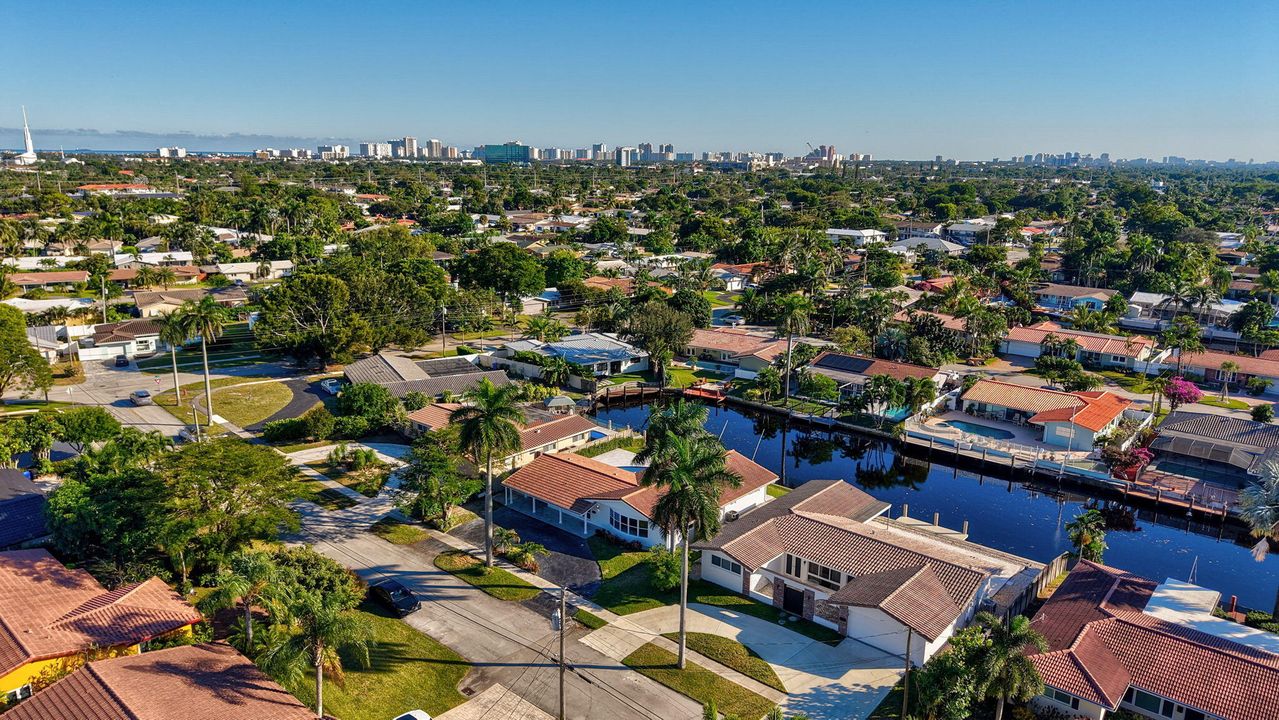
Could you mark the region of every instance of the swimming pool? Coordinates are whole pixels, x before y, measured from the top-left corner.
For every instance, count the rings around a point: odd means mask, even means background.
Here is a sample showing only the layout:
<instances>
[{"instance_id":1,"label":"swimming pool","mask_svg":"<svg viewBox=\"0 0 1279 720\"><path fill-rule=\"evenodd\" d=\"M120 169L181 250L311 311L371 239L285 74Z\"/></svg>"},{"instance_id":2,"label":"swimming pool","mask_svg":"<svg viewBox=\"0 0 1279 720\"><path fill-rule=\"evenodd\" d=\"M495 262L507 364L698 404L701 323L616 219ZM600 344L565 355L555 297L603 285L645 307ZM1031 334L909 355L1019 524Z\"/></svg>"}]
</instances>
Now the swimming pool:
<instances>
[{"instance_id":1,"label":"swimming pool","mask_svg":"<svg viewBox=\"0 0 1279 720\"><path fill-rule=\"evenodd\" d=\"M963 432L1000 440L1011 440L1017 436L1012 432L993 427L961 420L951 420L939 423L940 426L947 427L952 427Z\"/></svg>"}]
</instances>

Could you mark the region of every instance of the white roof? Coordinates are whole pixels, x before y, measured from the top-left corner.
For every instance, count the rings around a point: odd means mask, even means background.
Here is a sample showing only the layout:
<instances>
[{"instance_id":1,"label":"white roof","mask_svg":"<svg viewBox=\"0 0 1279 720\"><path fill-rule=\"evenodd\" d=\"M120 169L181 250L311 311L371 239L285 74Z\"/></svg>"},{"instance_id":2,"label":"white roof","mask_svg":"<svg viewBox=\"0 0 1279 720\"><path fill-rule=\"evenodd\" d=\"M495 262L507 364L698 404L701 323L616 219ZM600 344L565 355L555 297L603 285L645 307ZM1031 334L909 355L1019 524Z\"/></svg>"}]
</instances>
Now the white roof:
<instances>
[{"instance_id":1,"label":"white roof","mask_svg":"<svg viewBox=\"0 0 1279 720\"><path fill-rule=\"evenodd\" d=\"M169 252L162 252L140 253L135 255L127 254L116 255L115 262L117 268L134 262L138 262L149 265L158 265L166 263L178 263L191 264L194 256L188 251L173 251Z\"/></svg>"},{"instance_id":2,"label":"white roof","mask_svg":"<svg viewBox=\"0 0 1279 720\"><path fill-rule=\"evenodd\" d=\"M40 257L26 256L12 258L5 258L3 261L4 264L13 266L24 271L35 271L44 270L45 266L41 261L54 261L55 267L63 267L70 263L85 259L83 256L44 256Z\"/></svg>"},{"instance_id":3,"label":"white roof","mask_svg":"<svg viewBox=\"0 0 1279 720\"><path fill-rule=\"evenodd\" d=\"M1253 628L1222 618L1214 617L1211 613L1218 605L1220 598L1219 592L1200 587L1187 582L1169 578L1155 589L1143 611L1147 614L1165 621L1273 654L1279 654L1279 635Z\"/></svg>"},{"instance_id":4,"label":"white roof","mask_svg":"<svg viewBox=\"0 0 1279 720\"><path fill-rule=\"evenodd\" d=\"M887 235L884 231L876 229L847 229L831 228L824 231L828 235L832 235L852 237L879 237Z\"/></svg>"},{"instance_id":5,"label":"white roof","mask_svg":"<svg viewBox=\"0 0 1279 720\"><path fill-rule=\"evenodd\" d=\"M22 298L13 298L2 301L26 313L42 312L57 307L65 307L70 310L93 305L94 300L85 298L72 298L33 300Z\"/></svg>"},{"instance_id":6,"label":"white roof","mask_svg":"<svg viewBox=\"0 0 1279 720\"><path fill-rule=\"evenodd\" d=\"M216 266L219 272L223 274L255 273L261 263L249 261L251 262L217 263ZM292 269L294 265L292 261L288 260L277 260L268 262L272 270L287 270Z\"/></svg>"},{"instance_id":7,"label":"white roof","mask_svg":"<svg viewBox=\"0 0 1279 720\"><path fill-rule=\"evenodd\" d=\"M927 248L941 250L945 252L959 252L964 250L964 246L959 244L944 240L938 237L924 237L917 236L905 238L893 244L889 249L901 248L912 250L916 250L921 246L926 246Z\"/></svg>"}]
</instances>

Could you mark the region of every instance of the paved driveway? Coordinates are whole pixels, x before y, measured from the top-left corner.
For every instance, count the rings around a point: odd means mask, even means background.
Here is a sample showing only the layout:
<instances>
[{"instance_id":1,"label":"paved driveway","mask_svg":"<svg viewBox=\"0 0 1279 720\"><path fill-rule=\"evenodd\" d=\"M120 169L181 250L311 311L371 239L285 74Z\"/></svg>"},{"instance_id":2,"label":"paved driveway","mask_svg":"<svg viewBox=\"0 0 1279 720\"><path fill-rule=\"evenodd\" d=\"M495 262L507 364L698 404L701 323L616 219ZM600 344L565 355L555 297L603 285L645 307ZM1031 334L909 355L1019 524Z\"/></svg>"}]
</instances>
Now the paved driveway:
<instances>
[{"instance_id":1,"label":"paved driveway","mask_svg":"<svg viewBox=\"0 0 1279 720\"><path fill-rule=\"evenodd\" d=\"M523 541L540 543L548 549L550 555L539 559L540 566L539 575L557 585L566 586L579 595L590 597L596 592L601 578L598 566L584 539L571 535L512 509L499 505L494 509L494 521L497 526L516 530ZM462 525L449 533L478 547L484 547L484 528L482 503L471 503L466 506L481 518Z\"/></svg>"},{"instance_id":2,"label":"paved driveway","mask_svg":"<svg viewBox=\"0 0 1279 720\"><path fill-rule=\"evenodd\" d=\"M244 429L254 432L259 432L266 423L276 420L299 417L322 401L328 394L319 386L318 382L310 382L305 379L300 378L284 382L283 385L292 392L292 397L286 405L268 418L248 426Z\"/></svg>"}]
</instances>

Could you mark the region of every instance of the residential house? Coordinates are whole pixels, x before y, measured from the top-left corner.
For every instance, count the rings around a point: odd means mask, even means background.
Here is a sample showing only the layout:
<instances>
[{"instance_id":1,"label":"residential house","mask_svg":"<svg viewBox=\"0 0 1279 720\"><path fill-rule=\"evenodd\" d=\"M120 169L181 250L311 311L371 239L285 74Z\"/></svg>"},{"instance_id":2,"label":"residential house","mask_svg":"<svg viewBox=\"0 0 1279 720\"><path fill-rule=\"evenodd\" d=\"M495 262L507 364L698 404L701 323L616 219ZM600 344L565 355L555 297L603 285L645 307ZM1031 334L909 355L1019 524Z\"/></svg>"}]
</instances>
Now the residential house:
<instances>
[{"instance_id":1,"label":"residential house","mask_svg":"<svg viewBox=\"0 0 1279 720\"><path fill-rule=\"evenodd\" d=\"M861 395L870 379L875 376L886 375L900 382L910 378L917 380L932 380L940 391L948 381L948 374L936 368L824 350L810 362L806 371L828 377L838 384L841 399L855 398Z\"/></svg>"},{"instance_id":2,"label":"residential house","mask_svg":"<svg viewBox=\"0 0 1279 720\"><path fill-rule=\"evenodd\" d=\"M19 547L48 536L45 521L46 498L43 491L30 478L28 472L12 468L0 468L0 550Z\"/></svg>"},{"instance_id":3,"label":"residential house","mask_svg":"<svg viewBox=\"0 0 1279 720\"><path fill-rule=\"evenodd\" d=\"M492 363L494 367L509 367L515 352L532 352L548 357L560 357L568 362L586 367L595 377L605 377L625 373L639 373L649 369L649 358L646 352L621 340L615 334L601 333L583 333L568 336L558 341L550 343L527 339L507 343L504 347L494 352ZM527 368L520 368L522 374L529 374Z\"/></svg>"},{"instance_id":4,"label":"residential house","mask_svg":"<svg viewBox=\"0 0 1279 720\"><path fill-rule=\"evenodd\" d=\"M894 222L897 240L904 240L912 238L919 238L930 237L941 238L944 226L940 223L913 221L909 220Z\"/></svg>"},{"instance_id":5,"label":"residential house","mask_svg":"<svg viewBox=\"0 0 1279 720\"><path fill-rule=\"evenodd\" d=\"M166 720L179 717L189 720L314 720L315 714L233 648L223 642L178 647L90 662L6 712L5 720Z\"/></svg>"},{"instance_id":6,"label":"residential house","mask_svg":"<svg viewBox=\"0 0 1279 720\"><path fill-rule=\"evenodd\" d=\"M43 548L0 552L0 650L0 695L11 701L31 696L32 682L49 670L55 671L90 648L122 655L141 653L149 641L164 636L189 631L189 626L201 620L200 614L157 577L109 591L83 569L68 569Z\"/></svg>"},{"instance_id":7,"label":"residential house","mask_svg":"<svg viewBox=\"0 0 1279 720\"><path fill-rule=\"evenodd\" d=\"M290 260L276 260L274 261L250 262L216 263L216 272L237 283L246 283L261 280L278 280L291 275L295 264Z\"/></svg>"},{"instance_id":8,"label":"residential house","mask_svg":"<svg viewBox=\"0 0 1279 720\"><path fill-rule=\"evenodd\" d=\"M1201 305L1184 305L1173 302L1169 296L1157 293L1135 292L1129 300L1129 309L1125 316L1119 320L1120 327L1148 333L1157 333L1167 328L1177 315L1188 315L1194 318L1203 329L1203 337L1210 339L1237 340L1241 336L1230 328L1230 317L1247 303L1241 300L1224 299Z\"/></svg>"},{"instance_id":9,"label":"residential house","mask_svg":"<svg viewBox=\"0 0 1279 720\"><path fill-rule=\"evenodd\" d=\"M919 254L929 250L934 250L950 256L960 256L966 251L965 246L939 238L931 237L912 237L898 241L889 247L889 251L901 254Z\"/></svg>"},{"instance_id":10,"label":"residential house","mask_svg":"<svg viewBox=\"0 0 1279 720\"><path fill-rule=\"evenodd\" d=\"M194 265L194 255L188 251L169 251L160 252L129 254L120 254L115 257L115 267L139 269L144 266L158 267L163 266Z\"/></svg>"},{"instance_id":11,"label":"residential house","mask_svg":"<svg viewBox=\"0 0 1279 720\"><path fill-rule=\"evenodd\" d=\"M1158 434L1149 447L1156 455L1152 468L1236 488L1244 487L1262 472L1262 466L1268 461L1279 458L1279 426L1231 416L1177 410L1168 415L1156 429Z\"/></svg>"},{"instance_id":12,"label":"residential house","mask_svg":"<svg viewBox=\"0 0 1279 720\"><path fill-rule=\"evenodd\" d=\"M1070 312L1076 308L1085 307L1098 311L1104 309L1108 301L1119 293L1114 290L1103 288L1094 288L1048 283L1039 286L1032 290L1037 306L1051 311Z\"/></svg>"},{"instance_id":13,"label":"residential house","mask_svg":"<svg viewBox=\"0 0 1279 720\"><path fill-rule=\"evenodd\" d=\"M510 381L505 372L498 370L484 370L463 357L455 357L416 361L406 357L382 352L347 365L344 369L344 374L349 383L370 383L383 386L399 398L411 392L418 392L434 399L445 395L460 396L486 379L496 386L507 385Z\"/></svg>"},{"instance_id":14,"label":"residential house","mask_svg":"<svg viewBox=\"0 0 1279 720\"><path fill-rule=\"evenodd\" d=\"M1224 381L1237 388L1242 388L1254 378L1269 383L1266 393L1279 393L1279 359L1272 357L1256 357L1209 350L1186 354L1181 363L1182 372L1203 377L1203 382L1218 385ZM1176 367L1177 354L1173 353L1164 363L1165 369ZM1239 369L1231 371L1222 370L1222 366L1227 363L1232 363Z\"/></svg>"},{"instance_id":15,"label":"residential house","mask_svg":"<svg viewBox=\"0 0 1279 720\"><path fill-rule=\"evenodd\" d=\"M572 451L608 436L607 432L593 421L582 415L569 414L550 418L541 417L520 427L520 449L514 453L494 460L495 464L507 471L525 465L539 455L545 453ZM407 414L408 427L407 434L416 436L445 427L451 423L453 414L464 406L457 403L434 403Z\"/></svg>"},{"instance_id":16,"label":"residential house","mask_svg":"<svg viewBox=\"0 0 1279 720\"><path fill-rule=\"evenodd\" d=\"M632 277L624 277L612 278L600 276L592 276L583 280L583 284L588 288L603 291L618 290L628 297L634 296L636 290L636 280ZM673 294L672 290L650 280L647 285L657 288L666 294Z\"/></svg>"},{"instance_id":17,"label":"residential house","mask_svg":"<svg viewBox=\"0 0 1279 720\"><path fill-rule=\"evenodd\" d=\"M174 312L182 307L188 301L199 302L204 296L212 296L219 305L231 308L238 307L248 302L248 296L244 289L237 287L228 287L215 289L186 289L139 291L133 292L133 299L140 316L144 318L154 317L161 314Z\"/></svg>"},{"instance_id":18,"label":"residential house","mask_svg":"<svg viewBox=\"0 0 1279 720\"><path fill-rule=\"evenodd\" d=\"M1073 341L1078 346L1071 358L1087 366L1109 368L1119 367L1128 370L1145 372L1150 364L1160 362L1166 353L1159 351L1154 340L1138 335L1128 337L1070 329L1053 322L1046 321L1027 326L1010 328L1006 336L1001 340L999 350L1001 354L1032 358L1038 358L1042 353L1044 341L1051 336L1062 342Z\"/></svg>"},{"instance_id":19,"label":"residential house","mask_svg":"<svg viewBox=\"0 0 1279 720\"><path fill-rule=\"evenodd\" d=\"M1059 715L1100 720L1115 711L1155 720L1273 720L1279 712L1279 636L1213 615L1221 597L1218 592L1170 578L1161 583L1082 559L1036 614L1031 626L1046 639L1048 651L1028 653L1046 689L1032 703Z\"/></svg>"},{"instance_id":20,"label":"residential house","mask_svg":"<svg viewBox=\"0 0 1279 720\"><path fill-rule=\"evenodd\" d=\"M57 326L45 325L41 326L27 326L26 333L29 343L39 351L42 357L49 362L56 362L60 356L68 352L69 344Z\"/></svg>"},{"instance_id":21,"label":"residential house","mask_svg":"<svg viewBox=\"0 0 1279 720\"><path fill-rule=\"evenodd\" d=\"M97 324L93 328L93 334L79 339L77 353L81 361L90 361L110 359L120 355L130 358L151 355L162 350L168 350L159 339L161 327L158 322L148 319L137 319L118 322Z\"/></svg>"},{"instance_id":22,"label":"residential house","mask_svg":"<svg viewBox=\"0 0 1279 720\"><path fill-rule=\"evenodd\" d=\"M599 530L639 543L645 547L671 544L671 539L653 522L653 509L663 491L639 483L643 468L618 467L568 451L538 455L503 481L507 506L538 518L581 536L587 536ZM727 469L742 478L739 487L722 487L719 501L721 516L731 517L769 501L767 486L777 480L777 475L735 451L728 451L726 459Z\"/></svg>"},{"instance_id":23,"label":"residential house","mask_svg":"<svg viewBox=\"0 0 1279 720\"><path fill-rule=\"evenodd\" d=\"M979 239L984 239L994 227L995 222L983 219L974 219L950 224L945 227L944 236L951 241L966 245L972 245Z\"/></svg>"},{"instance_id":24,"label":"residential house","mask_svg":"<svg viewBox=\"0 0 1279 720\"><path fill-rule=\"evenodd\" d=\"M200 267L192 265L168 266L173 271L175 278L172 283L178 285L189 285L204 279L205 273ZM139 272L138 268L115 268L108 273L107 280L126 287L131 287L136 283L136 279Z\"/></svg>"},{"instance_id":25,"label":"residential house","mask_svg":"<svg viewBox=\"0 0 1279 720\"><path fill-rule=\"evenodd\" d=\"M728 267L718 267L712 266L711 271L712 275L722 284L724 292L739 292L745 289L750 283L750 276Z\"/></svg>"},{"instance_id":26,"label":"residential house","mask_svg":"<svg viewBox=\"0 0 1279 720\"><path fill-rule=\"evenodd\" d=\"M80 270L71 270L69 271L23 272L16 272L8 275L8 280L23 291L37 290L48 291L60 291L73 289L74 285L83 285L88 282L89 272Z\"/></svg>"},{"instance_id":27,"label":"residential house","mask_svg":"<svg viewBox=\"0 0 1279 720\"><path fill-rule=\"evenodd\" d=\"M1088 391L1071 393L985 379L981 379L961 396L962 410L971 415L1019 425L1032 425L1042 428L1043 434L1040 439L1043 443L1072 450L1092 450L1095 439L1117 428L1133 401L1104 391Z\"/></svg>"},{"instance_id":28,"label":"residential house","mask_svg":"<svg viewBox=\"0 0 1279 720\"><path fill-rule=\"evenodd\" d=\"M832 228L825 231L826 238L834 245L848 245L859 246L879 242L887 242L887 233L878 229L844 229Z\"/></svg>"},{"instance_id":29,"label":"residential house","mask_svg":"<svg viewBox=\"0 0 1279 720\"><path fill-rule=\"evenodd\" d=\"M912 287L917 290L926 293L941 293L958 281L958 278L952 275L945 275L918 281Z\"/></svg>"},{"instance_id":30,"label":"residential house","mask_svg":"<svg viewBox=\"0 0 1279 720\"><path fill-rule=\"evenodd\" d=\"M718 536L693 546L701 552L701 578L829 628L921 666L982 608L1004 614L1030 592L1043 565L960 540L944 539L880 517L890 506L840 480L810 480L780 498L724 524Z\"/></svg>"},{"instance_id":31,"label":"residential house","mask_svg":"<svg viewBox=\"0 0 1279 720\"><path fill-rule=\"evenodd\" d=\"M780 341L774 334L733 328L716 327L712 328L696 328L687 346L680 350L680 354L691 361L699 361L727 367L736 371L742 358L776 344Z\"/></svg>"}]
</instances>

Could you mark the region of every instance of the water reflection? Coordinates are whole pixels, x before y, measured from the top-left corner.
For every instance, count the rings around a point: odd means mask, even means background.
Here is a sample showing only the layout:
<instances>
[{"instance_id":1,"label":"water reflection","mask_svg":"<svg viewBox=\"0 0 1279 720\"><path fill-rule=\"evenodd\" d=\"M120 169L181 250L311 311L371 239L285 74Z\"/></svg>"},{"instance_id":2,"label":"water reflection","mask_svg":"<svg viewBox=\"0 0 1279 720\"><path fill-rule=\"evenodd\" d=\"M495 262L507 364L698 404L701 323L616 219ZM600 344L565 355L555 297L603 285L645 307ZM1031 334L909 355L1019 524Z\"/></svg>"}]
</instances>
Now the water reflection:
<instances>
[{"instance_id":1,"label":"water reflection","mask_svg":"<svg viewBox=\"0 0 1279 720\"><path fill-rule=\"evenodd\" d=\"M1108 563L1154 579L1187 578L1194 566L1195 582L1229 595L1236 594L1243 605L1270 609L1279 580L1279 558L1271 557L1261 564L1253 561L1248 549L1255 541L1240 527L1211 518L1167 514L1126 506L1120 498L1090 496L1089 491L1053 482L1031 482L1020 472L1015 479L981 474L979 466L956 467L940 452L932 457L904 454L892 443L864 436L835 433L784 422L777 416L745 413L734 408L711 408L706 426L726 444L779 474L791 488L813 479L841 478L894 505L890 512L896 517L908 503L911 516L930 519L937 512L942 525L957 529L967 520L971 540L1044 562L1071 548L1064 527L1078 512L1095 507L1108 517ZM599 418L616 424L641 427L648 416L646 406L618 407L601 410Z\"/></svg>"}]
</instances>

